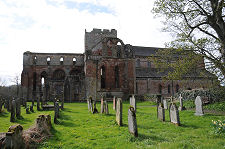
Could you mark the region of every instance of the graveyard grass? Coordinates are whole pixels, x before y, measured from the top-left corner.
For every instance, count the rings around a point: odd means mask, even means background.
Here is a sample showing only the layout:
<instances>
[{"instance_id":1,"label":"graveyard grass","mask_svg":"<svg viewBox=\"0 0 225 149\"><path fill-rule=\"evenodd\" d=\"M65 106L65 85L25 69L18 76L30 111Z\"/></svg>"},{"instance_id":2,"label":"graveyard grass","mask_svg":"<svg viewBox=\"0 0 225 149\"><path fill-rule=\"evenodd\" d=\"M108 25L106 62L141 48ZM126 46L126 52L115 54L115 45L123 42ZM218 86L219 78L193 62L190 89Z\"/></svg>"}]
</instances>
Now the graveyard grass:
<instances>
[{"instance_id":1,"label":"graveyard grass","mask_svg":"<svg viewBox=\"0 0 225 149\"><path fill-rule=\"evenodd\" d=\"M101 114L92 114L88 112L86 103L65 103L65 109L60 112L60 117L58 120L58 124L53 124L53 119L54 111L35 111L35 113L25 114L25 109L21 107L23 118L14 123L20 123L26 129L33 125L36 117L40 114L51 114L53 127L52 132L53 136L41 144L40 144L39 148L51 148L49 149L58 148L69 149L76 148L164 148L168 149L181 148L199 148L210 149L214 148L217 149L225 147L224 137L215 135L211 125L213 120L224 120L225 116L219 116L211 114L206 114L203 116L194 116L194 111L180 111L180 118L181 126L172 125L169 121L169 114L168 110L165 110L166 116L165 115L166 122L160 122L157 118L156 107L151 105L149 102L137 102L137 112L138 138L131 136L128 131L127 115L129 106L128 102L123 103L123 126L119 127L115 121L115 112L112 108L112 103L109 103L109 115ZM0 132L6 132L9 126L15 124L9 122L10 116L8 112L3 112L0 116ZM100 102L97 102L97 108L100 112Z\"/></svg>"}]
</instances>

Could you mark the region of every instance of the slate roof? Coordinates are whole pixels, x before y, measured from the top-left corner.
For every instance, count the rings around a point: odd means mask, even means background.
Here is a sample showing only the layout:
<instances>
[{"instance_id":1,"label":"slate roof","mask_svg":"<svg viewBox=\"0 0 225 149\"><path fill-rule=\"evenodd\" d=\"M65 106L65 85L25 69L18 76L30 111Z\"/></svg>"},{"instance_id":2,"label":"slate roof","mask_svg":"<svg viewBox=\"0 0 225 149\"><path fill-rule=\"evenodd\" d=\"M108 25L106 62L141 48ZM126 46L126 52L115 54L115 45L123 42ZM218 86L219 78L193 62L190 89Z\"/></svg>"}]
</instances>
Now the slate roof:
<instances>
[{"instance_id":1,"label":"slate roof","mask_svg":"<svg viewBox=\"0 0 225 149\"><path fill-rule=\"evenodd\" d=\"M152 47L145 47L137 46L133 46L134 54L136 56L151 56L149 55L155 54L158 49L162 49L164 48Z\"/></svg>"}]
</instances>

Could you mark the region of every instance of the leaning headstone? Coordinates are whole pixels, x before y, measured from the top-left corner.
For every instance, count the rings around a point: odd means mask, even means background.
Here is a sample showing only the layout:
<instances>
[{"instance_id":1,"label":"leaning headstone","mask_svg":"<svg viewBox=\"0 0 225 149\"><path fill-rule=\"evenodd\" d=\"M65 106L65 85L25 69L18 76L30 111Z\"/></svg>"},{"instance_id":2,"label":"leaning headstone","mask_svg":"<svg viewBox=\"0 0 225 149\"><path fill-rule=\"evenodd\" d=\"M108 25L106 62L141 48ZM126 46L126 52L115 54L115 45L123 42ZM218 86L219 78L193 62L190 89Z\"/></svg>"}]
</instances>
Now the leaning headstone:
<instances>
[{"instance_id":1,"label":"leaning headstone","mask_svg":"<svg viewBox=\"0 0 225 149\"><path fill-rule=\"evenodd\" d=\"M101 113L104 113L104 101L102 97L101 100Z\"/></svg>"},{"instance_id":2,"label":"leaning headstone","mask_svg":"<svg viewBox=\"0 0 225 149\"><path fill-rule=\"evenodd\" d=\"M19 118L21 117L21 105L20 98L17 98L16 103L16 117Z\"/></svg>"},{"instance_id":3,"label":"leaning headstone","mask_svg":"<svg viewBox=\"0 0 225 149\"><path fill-rule=\"evenodd\" d=\"M163 102L164 109L168 109L168 103L166 99L164 99Z\"/></svg>"},{"instance_id":4,"label":"leaning headstone","mask_svg":"<svg viewBox=\"0 0 225 149\"><path fill-rule=\"evenodd\" d=\"M93 104L94 104L94 108L92 113L94 114L99 112L98 111L96 107L96 101L94 101Z\"/></svg>"},{"instance_id":5,"label":"leaning headstone","mask_svg":"<svg viewBox=\"0 0 225 149\"><path fill-rule=\"evenodd\" d=\"M203 109L202 100L200 96L197 96L195 100L195 104L196 110L195 114L196 116L200 116L204 115Z\"/></svg>"},{"instance_id":6,"label":"leaning headstone","mask_svg":"<svg viewBox=\"0 0 225 149\"><path fill-rule=\"evenodd\" d=\"M114 95L113 100L113 110L116 110L116 97Z\"/></svg>"},{"instance_id":7,"label":"leaning headstone","mask_svg":"<svg viewBox=\"0 0 225 149\"><path fill-rule=\"evenodd\" d=\"M33 103L30 107L30 111L33 112L34 112L33 107Z\"/></svg>"},{"instance_id":8,"label":"leaning headstone","mask_svg":"<svg viewBox=\"0 0 225 149\"><path fill-rule=\"evenodd\" d=\"M184 110L183 103L183 99L181 95L178 97L180 104L180 105L178 109L180 111Z\"/></svg>"},{"instance_id":9,"label":"leaning headstone","mask_svg":"<svg viewBox=\"0 0 225 149\"><path fill-rule=\"evenodd\" d=\"M15 116L16 104L15 100L12 100L11 109L11 111L10 122L15 122Z\"/></svg>"},{"instance_id":10,"label":"leaning headstone","mask_svg":"<svg viewBox=\"0 0 225 149\"><path fill-rule=\"evenodd\" d=\"M122 126L122 100L123 99L119 98L117 100L116 115L116 121L119 126Z\"/></svg>"},{"instance_id":11,"label":"leaning headstone","mask_svg":"<svg viewBox=\"0 0 225 149\"><path fill-rule=\"evenodd\" d=\"M104 110L105 114L109 114L109 111L107 101L104 101Z\"/></svg>"},{"instance_id":12,"label":"leaning headstone","mask_svg":"<svg viewBox=\"0 0 225 149\"><path fill-rule=\"evenodd\" d=\"M40 111L40 93L38 97L37 95L37 111Z\"/></svg>"},{"instance_id":13,"label":"leaning headstone","mask_svg":"<svg viewBox=\"0 0 225 149\"><path fill-rule=\"evenodd\" d=\"M136 110L136 101L134 96L133 94L131 98L130 96L130 104L133 108L134 107L135 112Z\"/></svg>"},{"instance_id":14,"label":"leaning headstone","mask_svg":"<svg viewBox=\"0 0 225 149\"><path fill-rule=\"evenodd\" d=\"M157 108L157 116L159 120L164 121L165 121L165 111L161 103L158 103Z\"/></svg>"},{"instance_id":15,"label":"leaning headstone","mask_svg":"<svg viewBox=\"0 0 225 149\"><path fill-rule=\"evenodd\" d=\"M128 126L129 132L135 136L136 137L138 137L137 124L136 119L136 115L135 111L133 107L130 107L128 110Z\"/></svg>"},{"instance_id":16,"label":"leaning headstone","mask_svg":"<svg viewBox=\"0 0 225 149\"><path fill-rule=\"evenodd\" d=\"M169 109L170 121L175 124L179 126L180 125L179 112L179 111L176 106L175 103L171 103Z\"/></svg>"}]
</instances>

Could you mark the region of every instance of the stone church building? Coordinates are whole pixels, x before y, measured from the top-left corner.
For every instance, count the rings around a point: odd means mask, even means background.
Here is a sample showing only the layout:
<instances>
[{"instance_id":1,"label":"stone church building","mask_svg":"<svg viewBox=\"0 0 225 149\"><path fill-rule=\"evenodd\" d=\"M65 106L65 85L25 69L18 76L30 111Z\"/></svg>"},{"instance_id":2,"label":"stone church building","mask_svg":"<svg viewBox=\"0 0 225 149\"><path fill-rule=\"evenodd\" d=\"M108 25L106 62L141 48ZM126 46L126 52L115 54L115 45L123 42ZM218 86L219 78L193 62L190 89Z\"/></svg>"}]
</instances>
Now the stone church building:
<instances>
[{"instance_id":1,"label":"stone church building","mask_svg":"<svg viewBox=\"0 0 225 149\"><path fill-rule=\"evenodd\" d=\"M138 95L153 94L160 94L164 96L171 96L172 92L176 93L181 89L205 88L212 81L206 78L196 76L188 80L164 81L162 79L163 74L158 72L153 63L148 60L148 57L156 52L158 48L150 47L133 46L129 44L125 44L122 40L117 37L117 32L115 29L109 30L94 29L90 32L85 31L85 53L35 53L28 51L23 53L23 70L21 76L21 84L26 93L27 99L34 99L39 96L48 101L57 98L64 98L65 101L74 101L83 100L90 96L91 96L95 99L99 100L102 95L108 98L112 98L113 96L122 97L123 99L127 99L129 95L134 94Z\"/></svg>"}]
</instances>

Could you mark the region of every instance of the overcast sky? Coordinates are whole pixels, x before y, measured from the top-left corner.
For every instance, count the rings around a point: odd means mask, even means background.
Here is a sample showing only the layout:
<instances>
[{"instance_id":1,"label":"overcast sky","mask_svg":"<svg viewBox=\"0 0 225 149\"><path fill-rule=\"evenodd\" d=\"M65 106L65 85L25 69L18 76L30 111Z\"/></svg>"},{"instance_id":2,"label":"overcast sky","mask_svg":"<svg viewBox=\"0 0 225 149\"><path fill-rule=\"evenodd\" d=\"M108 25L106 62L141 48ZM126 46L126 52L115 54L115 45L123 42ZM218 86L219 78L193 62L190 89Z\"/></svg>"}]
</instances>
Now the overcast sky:
<instances>
[{"instance_id":1,"label":"overcast sky","mask_svg":"<svg viewBox=\"0 0 225 149\"><path fill-rule=\"evenodd\" d=\"M10 78L12 78L16 75L20 75L22 71L22 66L23 52L28 51L34 52L71 53L84 53L84 37L85 29L90 32L93 28L108 29L116 29L118 34L118 38L122 39L125 44L129 44L137 46L164 47L164 43L170 40L169 34L161 32L162 24L157 18L156 20L151 12L153 6L154 0L0 0L0 70L0 77L8 83L6 84L10 84Z\"/></svg>"}]
</instances>

